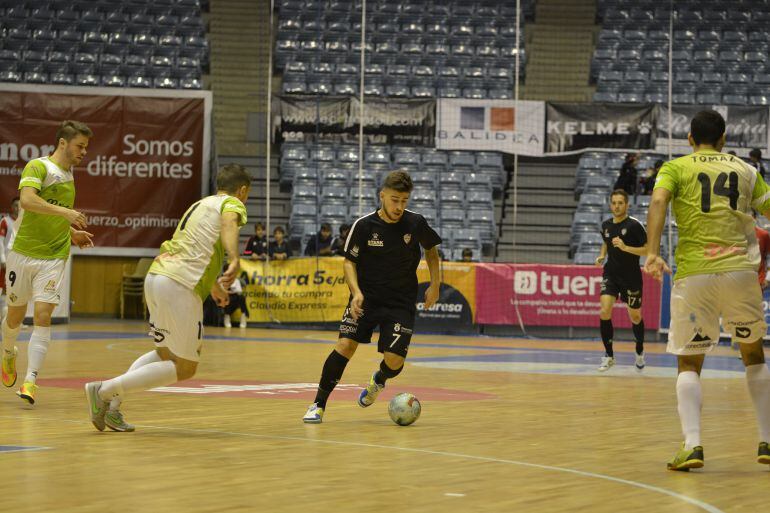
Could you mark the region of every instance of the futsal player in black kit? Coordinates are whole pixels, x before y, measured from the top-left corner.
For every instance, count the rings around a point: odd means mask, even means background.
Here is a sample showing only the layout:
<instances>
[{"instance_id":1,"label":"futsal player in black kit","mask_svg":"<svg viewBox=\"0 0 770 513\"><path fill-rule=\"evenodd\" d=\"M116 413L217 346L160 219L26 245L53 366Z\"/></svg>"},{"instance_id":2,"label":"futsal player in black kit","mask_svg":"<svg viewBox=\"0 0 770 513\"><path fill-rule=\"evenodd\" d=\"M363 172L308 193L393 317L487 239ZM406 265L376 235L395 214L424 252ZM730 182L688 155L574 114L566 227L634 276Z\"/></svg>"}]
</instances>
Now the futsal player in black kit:
<instances>
[{"instance_id":1,"label":"futsal player in black kit","mask_svg":"<svg viewBox=\"0 0 770 513\"><path fill-rule=\"evenodd\" d=\"M358 404L363 408L372 405L388 380L397 376L402 370L413 332L418 286L416 272L423 247L430 274L430 284L425 293L425 309L429 308L438 300L440 282L438 246L442 241L422 215L406 210L413 184L409 174L403 171L393 171L386 178L379 196L381 203L380 209L355 221L344 245L344 273L351 295L340 326L337 344L325 361L315 401L308 409L302 420L306 423L321 423L328 397L340 380L347 364L360 343L370 343L374 328L379 327L378 351L383 353L383 360L358 399Z\"/></svg>"},{"instance_id":2,"label":"futsal player in black kit","mask_svg":"<svg viewBox=\"0 0 770 513\"><path fill-rule=\"evenodd\" d=\"M617 189L610 194L610 205L613 217L604 221L601 230L604 242L596 261L596 266L602 266L605 256L609 256L604 266L600 300L600 330L605 352L598 370L602 372L606 371L615 364L612 344L614 333L612 322L612 310L618 295L626 304L636 342L635 351L636 355L635 366L640 371L644 368L645 362L643 349L644 337L644 325L641 312L642 300L642 275L639 263L640 256L645 255L647 239L646 232L642 224L636 219L627 215L628 207L628 194L623 189Z\"/></svg>"}]
</instances>

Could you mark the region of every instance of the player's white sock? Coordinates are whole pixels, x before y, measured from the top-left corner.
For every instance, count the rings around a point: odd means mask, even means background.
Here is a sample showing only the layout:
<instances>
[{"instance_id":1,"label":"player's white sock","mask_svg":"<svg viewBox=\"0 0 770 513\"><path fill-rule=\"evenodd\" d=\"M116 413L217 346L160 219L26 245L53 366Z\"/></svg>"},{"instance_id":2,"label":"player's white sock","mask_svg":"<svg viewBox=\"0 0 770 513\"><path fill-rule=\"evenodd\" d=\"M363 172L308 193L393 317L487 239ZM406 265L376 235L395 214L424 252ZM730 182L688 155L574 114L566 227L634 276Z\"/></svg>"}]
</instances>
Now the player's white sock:
<instances>
[{"instance_id":1,"label":"player's white sock","mask_svg":"<svg viewBox=\"0 0 770 513\"><path fill-rule=\"evenodd\" d=\"M27 373L25 378L25 382L35 383L40 369L41 369L47 353L51 335L51 327L34 326L28 347L28 360Z\"/></svg>"},{"instance_id":2,"label":"player's white sock","mask_svg":"<svg viewBox=\"0 0 770 513\"><path fill-rule=\"evenodd\" d=\"M700 426L700 420L702 404L702 395L700 377L695 371L686 371L678 374L676 387L678 402L678 410L683 433L685 437L685 449L691 449L697 446L701 445Z\"/></svg>"},{"instance_id":3,"label":"player's white sock","mask_svg":"<svg viewBox=\"0 0 770 513\"><path fill-rule=\"evenodd\" d=\"M161 361L147 364L134 370L131 370L122 375L107 381L103 382L98 395L104 400L110 400L115 396L121 396L129 393L142 391L175 383L177 380L176 365L171 361Z\"/></svg>"},{"instance_id":4,"label":"player's white sock","mask_svg":"<svg viewBox=\"0 0 770 513\"><path fill-rule=\"evenodd\" d=\"M13 352L16 341L19 334L21 330L21 325L14 329L11 329L7 324L7 317L2 322L0 331L2 332L2 343L3 349L9 353L9 354Z\"/></svg>"},{"instance_id":5,"label":"player's white sock","mask_svg":"<svg viewBox=\"0 0 770 513\"><path fill-rule=\"evenodd\" d=\"M756 410L759 430L760 442L770 442L770 371L765 363L746 366L746 376L748 389Z\"/></svg>"},{"instance_id":6,"label":"player's white sock","mask_svg":"<svg viewBox=\"0 0 770 513\"><path fill-rule=\"evenodd\" d=\"M129 368L128 371L132 371L151 363L163 361L157 351L154 350L144 354L135 360ZM122 398L119 396L115 396L110 403L109 410L118 410L122 402Z\"/></svg>"}]
</instances>

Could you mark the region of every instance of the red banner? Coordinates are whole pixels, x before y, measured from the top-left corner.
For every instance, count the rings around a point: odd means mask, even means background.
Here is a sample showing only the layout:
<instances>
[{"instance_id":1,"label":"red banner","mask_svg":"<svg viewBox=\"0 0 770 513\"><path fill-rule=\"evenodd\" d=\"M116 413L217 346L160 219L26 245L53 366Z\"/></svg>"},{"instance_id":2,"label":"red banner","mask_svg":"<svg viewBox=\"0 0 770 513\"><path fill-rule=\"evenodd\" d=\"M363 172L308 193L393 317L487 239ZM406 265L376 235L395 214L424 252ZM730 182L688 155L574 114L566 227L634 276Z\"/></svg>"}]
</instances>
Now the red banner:
<instances>
[{"instance_id":1,"label":"red banner","mask_svg":"<svg viewBox=\"0 0 770 513\"><path fill-rule=\"evenodd\" d=\"M180 217L188 206L201 197L202 184L208 184L210 92L128 90L2 85L0 91L0 212L6 212L13 197L18 195L19 176L28 161L52 153L55 147L55 133L62 120L71 119L86 123L93 131L86 158L74 172L76 191L75 209L85 213L97 248L93 254L140 254L153 251L172 234Z\"/></svg>"},{"instance_id":2,"label":"red banner","mask_svg":"<svg viewBox=\"0 0 770 513\"><path fill-rule=\"evenodd\" d=\"M502 324L517 325L521 321L526 326L560 326L589 327L598 326L602 269L590 266L523 264L480 264L476 266L477 324ZM642 313L646 329L658 329L660 322L661 284L644 274ZM631 324L627 314L625 304L617 302L613 310L613 323L616 327L629 328Z\"/></svg>"}]
</instances>

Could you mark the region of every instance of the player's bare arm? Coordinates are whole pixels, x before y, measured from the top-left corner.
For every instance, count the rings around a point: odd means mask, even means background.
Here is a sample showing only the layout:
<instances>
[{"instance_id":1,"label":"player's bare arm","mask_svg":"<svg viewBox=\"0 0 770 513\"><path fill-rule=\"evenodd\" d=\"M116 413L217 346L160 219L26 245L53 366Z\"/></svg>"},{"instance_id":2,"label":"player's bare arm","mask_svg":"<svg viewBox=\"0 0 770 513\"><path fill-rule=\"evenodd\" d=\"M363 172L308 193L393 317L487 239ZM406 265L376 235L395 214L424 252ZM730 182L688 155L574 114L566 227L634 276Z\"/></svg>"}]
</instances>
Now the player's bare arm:
<instances>
[{"instance_id":1,"label":"player's bare arm","mask_svg":"<svg viewBox=\"0 0 770 513\"><path fill-rule=\"evenodd\" d=\"M663 274L672 272L669 267L660 255L660 242L668 204L671 199L671 193L666 189L662 188L658 188L653 191L651 202L649 208L647 221L648 241L646 245L647 250L644 271L657 280L662 280Z\"/></svg>"},{"instance_id":2,"label":"player's bare arm","mask_svg":"<svg viewBox=\"0 0 770 513\"><path fill-rule=\"evenodd\" d=\"M210 292L212 297L215 301L218 306L223 307L227 306L229 303L229 295L227 291L220 282L221 278L219 280L215 281L212 287Z\"/></svg>"},{"instance_id":3,"label":"player's bare arm","mask_svg":"<svg viewBox=\"0 0 770 513\"><path fill-rule=\"evenodd\" d=\"M237 213L233 212L226 212L222 215L221 238L229 263L227 269L222 276L222 286L226 288L235 280L240 267L239 263L238 242L239 227L238 223L239 217Z\"/></svg>"},{"instance_id":4,"label":"player's bare arm","mask_svg":"<svg viewBox=\"0 0 770 513\"><path fill-rule=\"evenodd\" d=\"M343 266L344 275L349 287L352 297L350 304L350 311L351 317L355 320L357 320L363 312L363 306L364 296L359 286L355 262L345 258Z\"/></svg>"},{"instance_id":5,"label":"player's bare arm","mask_svg":"<svg viewBox=\"0 0 770 513\"><path fill-rule=\"evenodd\" d=\"M72 243L78 246L78 248L82 249L94 247L94 244L92 238L94 235L86 231L80 230L75 229L74 227L70 227L70 231Z\"/></svg>"},{"instance_id":6,"label":"player's bare arm","mask_svg":"<svg viewBox=\"0 0 770 513\"><path fill-rule=\"evenodd\" d=\"M595 265L600 268L603 264L607 254L607 247L605 243L603 243L601 247L600 252L598 256L595 261Z\"/></svg>"},{"instance_id":7,"label":"player's bare arm","mask_svg":"<svg viewBox=\"0 0 770 513\"><path fill-rule=\"evenodd\" d=\"M437 246L435 246L425 251L425 255L430 275L430 284L425 293L425 308L428 309L434 305L438 299L440 290L440 259Z\"/></svg>"},{"instance_id":8,"label":"player's bare arm","mask_svg":"<svg viewBox=\"0 0 770 513\"><path fill-rule=\"evenodd\" d=\"M21 208L27 211L45 215L49 215L63 217L72 225L81 230L87 228L87 221L85 215L73 209L69 209L62 206L52 204L47 202L39 196L39 192L34 187L22 187L20 195L20 204Z\"/></svg>"},{"instance_id":9,"label":"player's bare arm","mask_svg":"<svg viewBox=\"0 0 770 513\"><path fill-rule=\"evenodd\" d=\"M640 247L635 247L626 245L624 241L620 237L616 237L612 239L613 246L625 252L639 256L645 256L647 253L647 244Z\"/></svg>"}]
</instances>

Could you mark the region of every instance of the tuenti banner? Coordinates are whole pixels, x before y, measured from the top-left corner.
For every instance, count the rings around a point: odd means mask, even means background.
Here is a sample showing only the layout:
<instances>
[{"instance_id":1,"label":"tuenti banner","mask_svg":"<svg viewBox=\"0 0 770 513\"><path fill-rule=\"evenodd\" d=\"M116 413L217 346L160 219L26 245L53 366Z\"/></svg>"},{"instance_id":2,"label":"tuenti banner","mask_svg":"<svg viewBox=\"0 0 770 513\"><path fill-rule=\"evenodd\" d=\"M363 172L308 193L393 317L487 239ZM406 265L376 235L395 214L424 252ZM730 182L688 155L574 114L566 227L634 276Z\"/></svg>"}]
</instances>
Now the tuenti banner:
<instances>
[{"instance_id":1,"label":"tuenti banner","mask_svg":"<svg viewBox=\"0 0 770 513\"><path fill-rule=\"evenodd\" d=\"M546 153L564 153L590 148L653 149L655 140L656 114L655 104L636 105L605 103L549 103L546 108Z\"/></svg>"},{"instance_id":2,"label":"tuenti banner","mask_svg":"<svg viewBox=\"0 0 770 513\"><path fill-rule=\"evenodd\" d=\"M687 153L691 151L687 138L690 128L690 121L695 114L705 108L711 108L717 111L726 119L726 151L732 148L759 148L765 151L768 147L768 140L770 136L768 119L770 112L770 106L714 106L692 105L673 105L672 110L671 129L669 129L668 110L666 106L657 105L657 137L656 150L663 152L668 151L668 143L669 131L672 135L672 153Z\"/></svg>"},{"instance_id":3,"label":"tuenti banner","mask_svg":"<svg viewBox=\"0 0 770 513\"><path fill-rule=\"evenodd\" d=\"M7 211L13 197L17 196L20 176L28 161L51 154L55 148L55 133L62 120L72 119L86 123L94 132L82 165L74 170L76 192L75 209L87 214L89 231L94 233L95 248L88 250L89 254L116 255L154 255L162 242L170 237L184 211L206 191L209 173L209 152L210 92L163 91L105 88L90 88L3 84L0 89L0 211Z\"/></svg>"},{"instance_id":4,"label":"tuenti banner","mask_svg":"<svg viewBox=\"0 0 770 513\"><path fill-rule=\"evenodd\" d=\"M477 324L497 324L518 325L520 320L525 326L549 326L598 327L602 269L594 266L521 264L478 264L476 268L477 311L476 320ZM644 274L642 311L646 328L657 329L660 321L661 284ZM613 310L613 324L617 327L627 328L631 326L624 304L617 302Z\"/></svg>"},{"instance_id":5,"label":"tuenti banner","mask_svg":"<svg viewBox=\"0 0 770 513\"><path fill-rule=\"evenodd\" d=\"M545 103L540 101L489 100L477 99L456 99L442 98L437 101L437 114L436 149L448 150L499 151L507 153L542 157L544 148Z\"/></svg>"}]
</instances>

